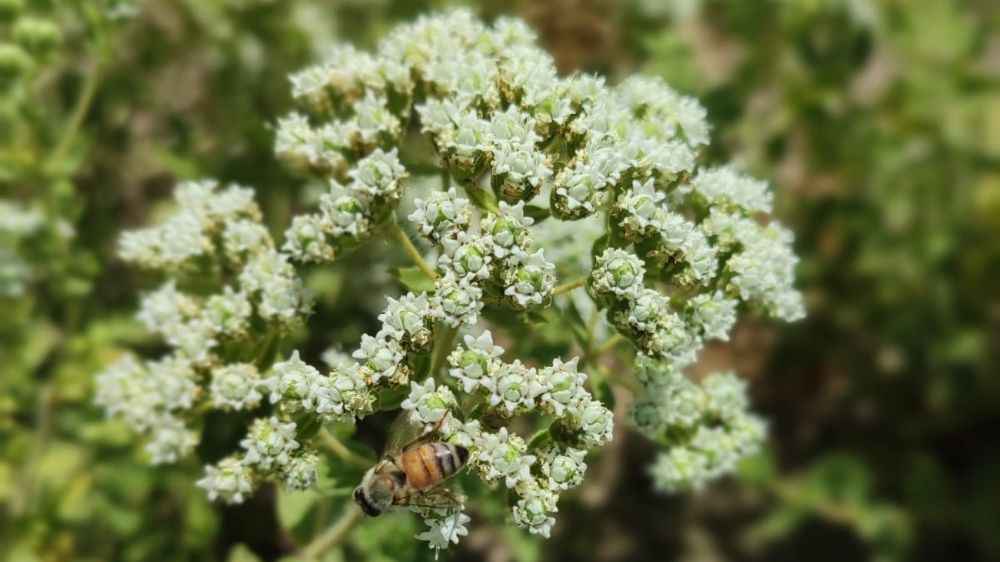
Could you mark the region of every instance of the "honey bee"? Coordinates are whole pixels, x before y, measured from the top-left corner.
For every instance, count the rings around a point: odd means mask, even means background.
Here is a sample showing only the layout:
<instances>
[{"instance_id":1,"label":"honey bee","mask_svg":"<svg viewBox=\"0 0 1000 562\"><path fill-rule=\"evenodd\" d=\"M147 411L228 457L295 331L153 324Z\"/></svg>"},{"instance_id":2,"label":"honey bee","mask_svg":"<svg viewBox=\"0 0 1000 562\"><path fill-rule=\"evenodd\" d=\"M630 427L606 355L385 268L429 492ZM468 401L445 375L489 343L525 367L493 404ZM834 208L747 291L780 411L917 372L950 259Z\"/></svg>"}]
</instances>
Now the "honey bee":
<instances>
[{"instance_id":1,"label":"honey bee","mask_svg":"<svg viewBox=\"0 0 1000 562\"><path fill-rule=\"evenodd\" d=\"M353 494L354 500L366 515L376 517L395 506L449 507L461 503L447 490L440 490L437 486L461 470L468 460L469 452L465 447L445 442L429 442L429 437L436 433L444 419L443 417L431 430L400 448L400 452L387 451L376 465L367 471Z\"/></svg>"}]
</instances>

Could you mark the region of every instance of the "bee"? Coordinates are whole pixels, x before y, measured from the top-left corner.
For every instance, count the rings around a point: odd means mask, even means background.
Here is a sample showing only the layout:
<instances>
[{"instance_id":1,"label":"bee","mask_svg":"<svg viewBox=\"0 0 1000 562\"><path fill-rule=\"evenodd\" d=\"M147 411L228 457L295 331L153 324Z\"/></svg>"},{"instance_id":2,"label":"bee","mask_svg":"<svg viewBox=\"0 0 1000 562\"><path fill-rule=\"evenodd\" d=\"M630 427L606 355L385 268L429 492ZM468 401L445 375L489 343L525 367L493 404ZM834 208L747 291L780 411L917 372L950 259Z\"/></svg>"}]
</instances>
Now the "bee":
<instances>
[{"instance_id":1,"label":"bee","mask_svg":"<svg viewBox=\"0 0 1000 562\"><path fill-rule=\"evenodd\" d=\"M443 417L432 429L394 452L390 448L376 465L367 471L353 494L354 500L366 515L376 517L395 506L449 507L461 503L448 491L436 487L461 470L469 459L469 451L464 447L450 443L429 441L430 436L437 432L445 418Z\"/></svg>"}]
</instances>

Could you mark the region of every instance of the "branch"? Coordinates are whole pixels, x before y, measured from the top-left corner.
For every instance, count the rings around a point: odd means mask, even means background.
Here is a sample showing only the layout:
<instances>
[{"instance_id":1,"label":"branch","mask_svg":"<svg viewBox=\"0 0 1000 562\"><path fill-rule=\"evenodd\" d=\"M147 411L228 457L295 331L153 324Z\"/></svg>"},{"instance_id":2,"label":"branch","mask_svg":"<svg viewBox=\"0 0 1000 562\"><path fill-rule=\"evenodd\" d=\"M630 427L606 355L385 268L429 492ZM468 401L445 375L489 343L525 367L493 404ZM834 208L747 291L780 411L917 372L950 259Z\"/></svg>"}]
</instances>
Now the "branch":
<instances>
[{"instance_id":1,"label":"branch","mask_svg":"<svg viewBox=\"0 0 1000 562\"><path fill-rule=\"evenodd\" d=\"M404 250L420 269L433 280L437 280L437 273L423 258L419 250L413 244L406 233L402 229L397 222L394 221L389 224L388 228L401 244Z\"/></svg>"},{"instance_id":2,"label":"branch","mask_svg":"<svg viewBox=\"0 0 1000 562\"><path fill-rule=\"evenodd\" d=\"M314 561L318 559L331 548L337 545L361 520L362 513L357 507L352 504L348 504L345 511L337 521L307 545L302 552L302 557L307 560Z\"/></svg>"},{"instance_id":3,"label":"branch","mask_svg":"<svg viewBox=\"0 0 1000 562\"><path fill-rule=\"evenodd\" d=\"M331 433L325 428L320 428L317 436L323 445L343 460L357 467L365 469L372 467L372 462L353 452L344 445Z\"/></svg>"},{"instance_id":4,"label":"branch","mask_svg":"<svg viewBox=\"0 0 1000 562\"><path fill-rule=\"evenodd\" d=\"M567 292L582 286L587 282L587 276L583 276L574 280L561 285L556 286L553 290L552 294L553 296Z\"/></svg>"}]
</instances>

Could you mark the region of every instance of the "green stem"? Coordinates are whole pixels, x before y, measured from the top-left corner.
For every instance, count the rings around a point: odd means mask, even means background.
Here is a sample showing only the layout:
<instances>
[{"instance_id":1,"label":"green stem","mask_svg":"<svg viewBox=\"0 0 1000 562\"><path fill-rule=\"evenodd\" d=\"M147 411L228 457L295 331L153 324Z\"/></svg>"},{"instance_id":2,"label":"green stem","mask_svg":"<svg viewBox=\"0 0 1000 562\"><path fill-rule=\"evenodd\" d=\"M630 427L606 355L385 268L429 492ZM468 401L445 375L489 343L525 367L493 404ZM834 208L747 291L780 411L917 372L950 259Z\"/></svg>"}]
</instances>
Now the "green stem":
<instances>
[{"instance_id":1,"label":"green stem","mask_svg":"<svg viewBox=\"0 0 1000 562\"><path fill-rule=\"evenodd\" d=\"M69 121L56 147L49 158L46 167L49 171L60 162L73 143L91 106L97 90L100 78L101 59L100 54L95 59L91 70L77 99ZM99 51L103 44L101 33L100 16L92 9L88 9L86 15L94 27L95 41Z\"/></svg>"},{"instance_id":2,"label":"green stem","mask_svg":"<svg viewBox=\"0 0 1000 562\"><path fill-rule=\"evenodd\" d=\"M421 270L433 280L436 280L437 274L434 269L424 260L419 250L413 244L406 233L402 229L397 222L393 221L388 224L389 231L397 238L403 249Z\"/></svg>"},{"instance_id":3,"label":"green stem","mask_svg":"<svg viewBox=\"0 0 1000 562\"><path fill-rule=\"evenodd\" d=\"M586 283L588 278L585 276L583 276L574 280L561 285L556 286L553 290L552 295L556 295L568 292L582 286Z\"/></svg>"},{"instance_id":4,"label":"green stem","mask_svg":"<svg viewBox=\"0 0 1000 562\"><path fill-rule=\"evenodd\" d=\"M357 454L350 450L325 428L320 428L317 435L322 445L331 451L343 460L357 467L366 469L372 467L372 462Z\"/></svg>"},{"instance_id":5,"label":"green stem","mask_svg":"<svg viewBox=\"0 0 1000 562\"><path fill-rule=\"evenodd\" d=\"M598 357L611 350L626 339L622 334L617 333L601 344L595 351L595 355Z\"/></svg>"},{"instance_id":6,"label":"green stem","mask_svg":"<svg viewBox=\"0 0 1000 562\"><path fill-rule=\"evenodd\" d=\"M441 169L441 176L442 190L447 191L451 186L451 176L449 168L445 164Z\"/></svg>"},{"instance_id":7,"label":"green stem","mask_svg":"<svg viewBox=\"0 0 1000 562\"><path fill-rule=\"evenodd\" d=\"M355 505L349 504L345 511L337 521L305 547L302 552L302 556L305 560L314 561L319 559L322 555L342 541L348 534L362 519L362 513Z\"/></svg>"}]
</instances>

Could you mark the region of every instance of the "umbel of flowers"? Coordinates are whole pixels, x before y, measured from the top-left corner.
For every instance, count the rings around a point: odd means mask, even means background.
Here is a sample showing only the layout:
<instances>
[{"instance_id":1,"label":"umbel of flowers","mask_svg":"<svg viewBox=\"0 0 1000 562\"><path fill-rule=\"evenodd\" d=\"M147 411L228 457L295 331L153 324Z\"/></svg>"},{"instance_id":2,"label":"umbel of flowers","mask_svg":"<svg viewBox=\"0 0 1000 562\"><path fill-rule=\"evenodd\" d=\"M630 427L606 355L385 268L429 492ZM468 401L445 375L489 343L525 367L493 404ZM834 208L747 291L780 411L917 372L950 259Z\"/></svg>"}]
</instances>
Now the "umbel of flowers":
<instances>
[{"instance_id":1,"label":"umbel of flowers","mask_svg":"<svg viewBox=\"0 0 1000 562\"><path fill-rule=\"evenodd\" d=\"M249 193L237 187L220 190L213 184L186 184L177 189L179 210L161 226L123 235L122 256L142 265L169 271L174 278L144 300L140 317L176 350L163 360L144 363L130 356L100 375L99 402L151 435L154 460L169 461L189 452L197 440L192 421L202 408L247 409L264 402L269 414L252 421L239 451L208 467L200 484L214 500L240 503L262 480L277 477L290 489L308 488L315 481L317 458L303 425L361 418L375 411L380 391L398 386L409 390L401 406L408 421L427 430L438 425L440 438L469 448L471 470L484 481L510 490L513 523L542 536L550 534L560 493L583 480L585 452L611 439L613 414L591 394L577 358L539 366L530 359L505 357L483 318L485 312L527 313L560 304L568 290L585 291L612 328L638 348L642 390L629 411L636 427L667 448L653 469L658 487L670 491L695 486L728 470L763 439L764 426L747 412L744 389L732 375L716 375L696 385L681 374L708 340L726 340L740 310L752 310L790 321L803 316L802 297L793 287L795 261L789 232L767 217L773 203L767 185L726 167L699 168L698 151L709 141L704 109L657 79L633 76L614 88L592 74L561 77L524 23L504 18L487 27L462 10L397 27L372 54L340 46L322 63L292 75L292 91L301 109L278 121L276 151L284 161L330 186L313 212L294 217L278 250L260 224ZM433 290L389 298L377 332L363 336L350 357L336 360L325 374L294 355L266 370L272 358L239 353L255 342L271 341L307 312L295 269L330 262L373 236L394 236L433 284ZM538 242L555 223L600 224L577 259L590 262L585 278L560 280ZM469 519L460 509L418 509L429 528L417 536L438 550L458 541ZM431 168L443 178L441 189L419 194L405 218L397 209L412 176ZM187 291L183 279L215 274L216 292ZM537 432L528 440L512 430L513 419L532 420ZM431 254L414 247L403 226L422 237Z\"/></svg>"}]
</instances>

